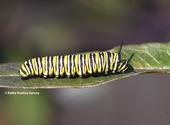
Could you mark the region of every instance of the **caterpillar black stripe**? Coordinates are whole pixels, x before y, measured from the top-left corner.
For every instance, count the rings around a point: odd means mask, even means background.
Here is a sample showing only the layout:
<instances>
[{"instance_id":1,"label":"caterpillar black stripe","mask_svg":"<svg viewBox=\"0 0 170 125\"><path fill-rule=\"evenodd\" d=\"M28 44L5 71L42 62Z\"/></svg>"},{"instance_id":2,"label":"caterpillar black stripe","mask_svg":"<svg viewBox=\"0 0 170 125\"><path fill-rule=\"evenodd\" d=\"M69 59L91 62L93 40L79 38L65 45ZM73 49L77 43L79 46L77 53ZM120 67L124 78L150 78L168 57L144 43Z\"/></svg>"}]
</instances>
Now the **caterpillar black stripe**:
<instances>
[{"instance_id":1,"label":"caterpillar black stripe","mask_svg":"<svg viewBox=\"0 0 170 125\"><path fill-rule=\"evenodd\" d=\"M100 52L92 52L88 53L76 54L60 56L50 56L33 58L26 61L22 64L18 74L20 74L22 78L27 78L36 76L40 76L45 78L50 77L54 77L58 78L66 76L70 78L73 77L78 76L83 77L89 75L96 74L100 74L105 73L103 74L114 73L121 73L125 72L128 68L128 64L132 56L127 60L122 59L120 51L121 51L121 46L120 49L118 53L108 51Z\"/></svg>"}]
</instances>

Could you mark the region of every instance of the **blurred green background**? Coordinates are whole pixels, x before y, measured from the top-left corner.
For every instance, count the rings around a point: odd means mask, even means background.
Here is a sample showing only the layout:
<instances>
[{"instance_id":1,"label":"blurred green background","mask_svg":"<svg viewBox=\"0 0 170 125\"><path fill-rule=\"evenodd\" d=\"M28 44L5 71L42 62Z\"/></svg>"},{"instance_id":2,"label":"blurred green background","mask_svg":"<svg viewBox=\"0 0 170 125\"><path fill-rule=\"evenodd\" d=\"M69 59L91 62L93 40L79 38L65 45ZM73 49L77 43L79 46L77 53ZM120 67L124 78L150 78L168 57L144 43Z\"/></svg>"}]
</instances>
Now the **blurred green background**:
<instances>
[{"instance_id":1,"label":"blurred green background","mask_svg":"<svg viewBox=\"0 0 170 125\"><path fill-rule=\"evenodd\" d=\"M8 0L5 2L0 1L0 41L1 45L0 48L0 62L16 62L25 60L27 58L38 56L62 54L74 53L86 51L110 49L116 45L119 45L122 40L125 44L134 43L158 41L169 41L170 23L170 2L166 0L107 0L103 1L99 0L58 0L54 2L46 1L27 1L22 0L12 1Z\"/></svg>"},{"instance_id":2,"label":"blurred green background","mask_svg":"<svg viewBox=\"0 0 170 125\"><path fill-rule=\"evenodd\" d=\"M15 62L21 62L28 58L38 56L64 54L75 53L87 51L110 49L116 45L120 45L121 41L124 41L124 44L150 42L162 42L170 40L170 1L166 0L85 0L57 0L53 2L48 1L20 0L14 1L10 0L0 1L0 63ZM4 92L9 91L29 91L29 90L5 89L1 89L0 98L0 125L72 125L79 124L83 125L90 124L106 125L118 124L135 125L152 124L156 125L163 124L170 124L170 119L169 115L170 107L169 90L170 86L168 81L170 80L169 76L152 75L148 76L137 76L133 78L128 78L124 80L117 81L111 84L94 88L80 89L65 89L43 90L30 90L40 92L40 95L5 95Z\"/></svg>"}]
</instances>

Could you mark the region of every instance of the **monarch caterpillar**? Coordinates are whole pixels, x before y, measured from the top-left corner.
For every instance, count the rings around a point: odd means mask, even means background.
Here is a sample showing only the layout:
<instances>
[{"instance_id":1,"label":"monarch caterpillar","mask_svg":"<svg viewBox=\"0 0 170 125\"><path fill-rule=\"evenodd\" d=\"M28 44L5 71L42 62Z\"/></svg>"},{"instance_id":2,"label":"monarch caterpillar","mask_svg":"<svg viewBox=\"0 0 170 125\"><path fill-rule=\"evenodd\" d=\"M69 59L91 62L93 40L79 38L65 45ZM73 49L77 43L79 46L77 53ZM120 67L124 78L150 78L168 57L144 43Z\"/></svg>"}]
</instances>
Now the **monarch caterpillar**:
<instances>
[{"instance_id":1,"label":"monarch caterpillar","mask_svg":"<svg viewBox=\"0 0 170 125\"><path fill-rule=\"evenodd\" d=\"M88 75L98 74L121 73L125 72L128 68L129 61L130 61L133 55L133 53L128 60L126 60L122 59L121 55L121 51L122 45L121 45L119 50L116 54L116 52L107 51L99 52L93 52L78 54L55 56L50 56L33 58L26 61L22 64L18 74L20 74L22 78L27 78L36 76L40 76L45 78L50 77L54 77L58 78L66 76L70 78L77 76L84 77Z\"/></svg>"}]
</instances>

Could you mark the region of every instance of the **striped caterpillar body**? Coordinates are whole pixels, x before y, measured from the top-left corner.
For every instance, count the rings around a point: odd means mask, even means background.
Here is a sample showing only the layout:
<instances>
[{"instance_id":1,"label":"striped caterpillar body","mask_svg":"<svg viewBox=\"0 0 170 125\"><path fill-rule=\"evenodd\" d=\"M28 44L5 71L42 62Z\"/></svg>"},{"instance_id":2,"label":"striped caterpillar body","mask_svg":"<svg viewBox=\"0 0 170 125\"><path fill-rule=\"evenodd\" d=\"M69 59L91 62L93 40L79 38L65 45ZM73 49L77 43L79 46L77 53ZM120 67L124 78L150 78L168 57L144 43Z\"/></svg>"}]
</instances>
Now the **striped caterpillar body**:
<instances>
[{"instance_id":1,"label":"striped caterpillar body","mask_svg":"<svg viewBox=\"0 0 170 125\"><path fill-rule=\"evenodd\" d=\"M88 75L98 74L102 74L102 73L106 74L111 73L121 73L125 72L128 68L128 61L121 58L120 50L118 53L106 51L103 52L92 52L88 53L76 54L60 56L50 56L33 58L26 61L22 64L20 69L19 72L22 78L27 78L36 76L40 76L45 78L50 77L54 77L58 78L66 76L70 78L77 76L82 77L84 77Z\"/></svg>"}]
</instances>

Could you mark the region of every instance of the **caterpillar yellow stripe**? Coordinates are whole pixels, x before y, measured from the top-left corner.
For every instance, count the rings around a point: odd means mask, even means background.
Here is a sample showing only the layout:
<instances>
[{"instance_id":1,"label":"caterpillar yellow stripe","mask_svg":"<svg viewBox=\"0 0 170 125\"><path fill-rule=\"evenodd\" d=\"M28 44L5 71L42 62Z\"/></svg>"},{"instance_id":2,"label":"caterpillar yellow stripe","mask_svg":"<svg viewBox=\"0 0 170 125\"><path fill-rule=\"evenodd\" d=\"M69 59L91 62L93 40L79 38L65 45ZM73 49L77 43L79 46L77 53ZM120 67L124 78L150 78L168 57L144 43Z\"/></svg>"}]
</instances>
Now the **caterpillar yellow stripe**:
<instances>
[{"instance_id":1,"label":"caterpillar yellow stripe","mask_svg":"<svg viewBox=\"0 0 170 125\"><path fill-rule=\"evenodd\" d=\"M44 77L45 78L50 77L54 77L58 78L63 77L67 77L71 78L76 76L83 77L88 75L99 74L117 73L121 73L125 72L128 68L128 61L121 58L121 56L120 52L116 53L108 51L103 51L105 52L94 52L78 54L67 55L59 56L49 56L33 58L26 61L22 64L20 69L19 70L19 74L20 74L22 78L28 78L36 76Z\"/></svg>"}]
</instances>

